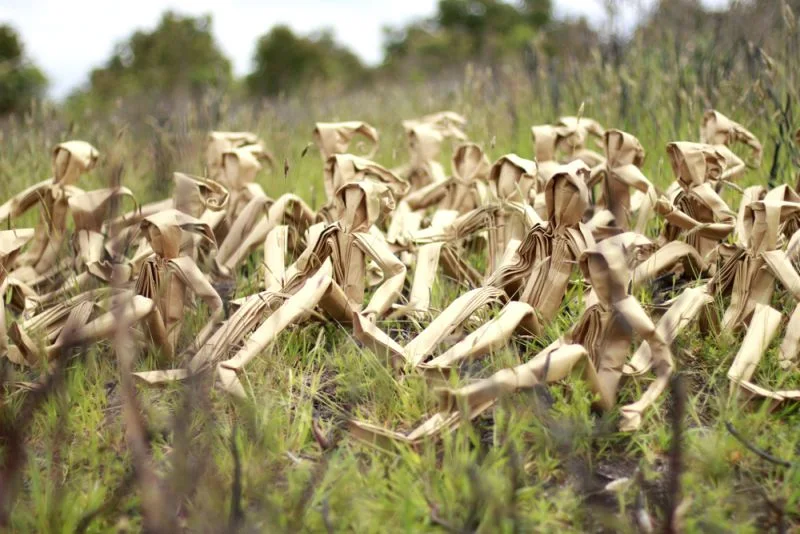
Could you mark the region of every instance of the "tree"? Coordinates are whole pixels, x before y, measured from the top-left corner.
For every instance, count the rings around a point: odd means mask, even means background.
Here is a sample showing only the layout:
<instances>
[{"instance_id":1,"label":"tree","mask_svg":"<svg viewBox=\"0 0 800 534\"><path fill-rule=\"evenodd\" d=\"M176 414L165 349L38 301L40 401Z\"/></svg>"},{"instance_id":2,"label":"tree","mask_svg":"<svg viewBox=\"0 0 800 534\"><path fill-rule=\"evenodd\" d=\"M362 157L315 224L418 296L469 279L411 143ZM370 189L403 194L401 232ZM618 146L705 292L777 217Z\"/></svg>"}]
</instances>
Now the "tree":
<instances>
[{"instance_id":1,"label":"tree","mask_svg":"<svg viewBox=\"0 0 800 534\"><path fill-rule=\"evenodd\" d=\"M399 29L385 29L385 68L407 67L428 74L434 74L449 66L459 66L468 60L491 63L525 49L540 30L550 23L552 16L551 0L524 0L515 4L500 0L439 0L436 14L431 18L416 22Z\"/></svg>"},{"instance_id":2,"label":"tree","mask_svg":"<svg viewBox=\"0 0 800 534\"><path fill-rule=\"evenodd\" d=\"M43 97L47 84L46 78L42 72L25 57L23 44L16 31L10 25L0 25L0 115L24 111L34 99Z\"/></svg>"},{"instance_id":3,"label":"tree","mask_svg":"<svg viewBox=\"0 0 800 534\"><path fill-rule=\"evenodd\" d=\"M273 96L283 92L289 93L301 90L319 82L339 81L350 87L361 84L368 74L368 70L354 53L335 41L330 31L326 30L306 37L297 35L287 26L281 24L259 38L253 60L253 70L246 80L249 91L254 96Z\"/></svg>"},{"instance_id":4,"label":"tree","mask_svg":"<svg viewBox=\"0 0 800 534\"><path fill-rule=\"evenodd\" d=\"M232 79L231 64L219 48L211 32L212 16L189 17L168 11L163 14L159 24L153 32L137 31L126 41L117 45L113 54L104 67L91 71L89 93L102 99L109 99L140 94L171 94L182 92L197 95L209 89L226 88Z\"/></svg>"}]
</instances>

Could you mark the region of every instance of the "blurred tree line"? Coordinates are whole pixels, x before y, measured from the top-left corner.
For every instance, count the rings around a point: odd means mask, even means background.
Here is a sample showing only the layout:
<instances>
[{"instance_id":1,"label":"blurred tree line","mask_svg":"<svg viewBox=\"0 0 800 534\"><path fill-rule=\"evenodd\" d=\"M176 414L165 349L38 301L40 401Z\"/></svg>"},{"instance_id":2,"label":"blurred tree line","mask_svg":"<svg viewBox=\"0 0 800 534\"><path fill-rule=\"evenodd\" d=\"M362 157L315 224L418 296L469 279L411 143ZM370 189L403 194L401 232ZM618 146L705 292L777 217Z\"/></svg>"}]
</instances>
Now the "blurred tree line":
<instances>
[{"instance_id":1,"label":"blurred tree line","mask_svg":"<svg viewBox=\"0 0 800 534\"><path fill-rule=\"evenodd\" d=\"M33 100L42 97L47 85L47 80L43 73L26 58L22 41L16 31L10 25L0 25L0 115L15 111L25 111Z\"/></svg>"},{"instance_id":2,"label":"blurred tree line","mask_svg":"<svg viewBox=\"0 0 800 534\"><path fill-rule=\"evenodd\" d=\"M336 42L332 33L326 30L300 36L286 26L275 26L256 41L251 72L241 80L234 79L230 63L213 37L211 16L191 17L167 11L153 31L138 31L116 46L107 62L90 73L88 83L68 99L72 109L101 108L132 98L152 101L172 96L198 97L215 91L256 98L302 93L315 86L344 91L379 81L424 80L462 72L466 63L495 66L520 57L538 64L542 61L582 61L598 50L618 58L618 48L625 45L616 39L604 39L584 20L555 20L551 0L439 0L435 14L400 27L384 27L384 60L378 67L366 66L351 50ZM783 1L768 0L741 1L727 12L710 12L697 0L660 0L631 39L644 38L657 48L680 46L688 34L706 36L710 41L763 39L769 36L769 26L781 18ZM25 58L21 40L9 26L0 26L0 114L24 110L31 100L41 96L47 82L41 72ZM624 9L626 0L609 0L608 5Z\"/></svg>"}]
</instances>

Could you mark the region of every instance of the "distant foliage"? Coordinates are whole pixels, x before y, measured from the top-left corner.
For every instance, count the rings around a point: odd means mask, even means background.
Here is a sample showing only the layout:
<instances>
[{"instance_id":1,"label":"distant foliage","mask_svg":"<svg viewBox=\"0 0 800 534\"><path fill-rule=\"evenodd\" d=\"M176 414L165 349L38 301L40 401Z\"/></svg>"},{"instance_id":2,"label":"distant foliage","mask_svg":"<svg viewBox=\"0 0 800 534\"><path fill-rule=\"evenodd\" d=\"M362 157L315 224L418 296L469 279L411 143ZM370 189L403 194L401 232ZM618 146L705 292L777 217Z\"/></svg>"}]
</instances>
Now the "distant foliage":
<instances>
[{"instance_id":1,"label":"distant foliage","mask_svg":"<svg viewBox=\"0 0 800 534\"><path fill-rule=\"evenodd\" d=\"M356 55L345 47L335 42L332 34L327 30L306 37L297 35L289 27L281 25L274 28L258 40L253 61L253 71L246 79L248 90L254 96L274 96L282 92L289 93L305 88L316 83L338 81L347 86L354 86L363 83L367 70Z\"/></svg>"},{"instance_id":2,"label":"distant foliage","mask_svg":"<svg viewBox=\"0 0 800 534\"><path fill-rule=\"evenodd\" d=\"M47 85L47 80L43 73L25 57L23 44L17 32L10 25L0 25L0 115L25 111L34 99L42 98Z\"/></svg>"},{"instance_id":3,"label":"distant foliage","mask_svg":"<svg viewBox=\"0 0 800 534\"><path fill-rule=\"evenodd\" d=\"M444 69L460 66L469 61L489 63L498 61L512 54L516 54L531 46L538 33L552 21L552 6L550 0L526 0L512 4L501 0L440 0L435 16L402 27L385 29L385 68L391 70L400 69L423 75L435 74Z\"/></svg>"},{"instance_id":4,"label":"distant foliage","mask_svg":"<svg viewBox=\"0 0 800 534\"><path fill-rule=\"evenodd\" d=\"M167 95L179 93L198 94L210 89L226 88L232 81L231 63L222 53L212 35L212 20L210 16L192 17L179 15L168 11L162 17L158 26L151 32L137 31L127 40L117 45L113 54L104 67L92 70L88 93L101 100L108 100L131 95Z\"/></svg>"}]
</instances>

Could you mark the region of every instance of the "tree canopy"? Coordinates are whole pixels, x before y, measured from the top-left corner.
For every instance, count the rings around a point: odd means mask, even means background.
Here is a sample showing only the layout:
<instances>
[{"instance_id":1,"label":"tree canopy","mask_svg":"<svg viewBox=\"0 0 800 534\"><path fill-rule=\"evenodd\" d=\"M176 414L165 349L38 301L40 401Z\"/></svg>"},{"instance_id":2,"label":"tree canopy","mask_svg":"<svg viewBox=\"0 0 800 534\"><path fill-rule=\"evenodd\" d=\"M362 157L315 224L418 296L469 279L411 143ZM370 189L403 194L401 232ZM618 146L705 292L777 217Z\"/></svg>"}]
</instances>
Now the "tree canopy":
<instances>
[{"instance_id":1,"label":"tree canopy","mask_svg":"<svg viewBox=\"0 0 800 534\"><path fill-rule=\"evenodd\" d=\"M253 96L272 96L284 92L292 92L320 82L340 81L349 86L353 85L367 74L367 69L355 54L335 41L331 32L326 30L307 36L296 35L289 27L280 24L258 39L253 60L253 71L247 78L247 87Z\"/></svg>"},{"instance_id":2,"label":"tree canopy","mask_svg":"<svg viewBox=\"0 0 800 534\"><path fill-rule=\"evenodd\" d=\"M212 34L212 20L210 16L193 17L179 15L167 10L163 15L157 27L152 31L137 31L127 40L117 45L106 65L91 72L89 92L102 99L109 99L136 94L167 94L179 92L197 93L212 88L224 88L232 81L231 63L220 50Z\"/></svg>"},{"instance_id":3,"label":"tree canopy","mask_svg":"<svg viewBox=\"0 0 800 534\"><path fill-rule=\"evenodd\" d=\"M24 111L34 99L41 98L44 94L47 84L46 78L42 72L25 57L24 46L17 32L10 25L0 25L0 115L16 112Z\"/></svg>"},{"instance_id":4,"label":"tree canopy","mask_svg":"<svg viewBox=\"0 0 800 534\"><path fill-rule=\"evenodd\" d=\"M439 72L444 68L461 65L467 61L494 62L512 53L519 52L529 45L539 30L551 22L552 8L550 0L525 0L515 3L498 0L439 0L436 13L430 18L412 23L402 28L385 28L385 56L384 67L389 69L404 68L427 74Z\"/></svg>"}]
</instances>

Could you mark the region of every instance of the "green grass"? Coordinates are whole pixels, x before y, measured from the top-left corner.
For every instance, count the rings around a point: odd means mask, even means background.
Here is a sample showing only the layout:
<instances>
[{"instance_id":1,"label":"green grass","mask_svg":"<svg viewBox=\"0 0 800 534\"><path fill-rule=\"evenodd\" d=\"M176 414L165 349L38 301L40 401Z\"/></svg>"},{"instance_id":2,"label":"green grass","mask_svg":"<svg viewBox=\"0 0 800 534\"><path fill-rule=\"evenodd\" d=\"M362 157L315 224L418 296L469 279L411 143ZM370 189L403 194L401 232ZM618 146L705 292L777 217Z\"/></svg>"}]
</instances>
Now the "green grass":
<instances>
[{"instance_id":1,"label":"green grass","mask_svg":"<svg viewBox=\"0 0 800 534\"><path fill-rule=\"evenodd\" d=\"M245 369L241 379L250 397L240 403L209 387L139 389L156 467L169 500L163 504L191 531L434 531L531 532L635 531L642 506L659 526L664 520L672 429L669 417L674 400L667 394L645 416L641 430L629 435L615 431L618 413L592 414L589 388L577 378L505 399L494 412L416 451L403 447L383 451L354 441L343 431L342 422L353 416L399 430L410 429L436 406L435 394L422 378L412 375L400 380L370 352L359 349L345 326L309 323L290 329ZM406 161L406 148L399 120L442 109L454 109L468 116L470 138L483 145L492 160L509 151L532 158L529 127L574 113L585 103L585 115L637 135L648 152L644 173L662 189L673 179L664 148L670 140L695 140L704 107L711 105L746 125L765 143L765 161L739 185L767 182L776 141L788 139L771 100L760 93L764 84L796 103L795 58L779 63L779 73L734 71L738 75L707 90L698 81L706 64L641 53L616 71L597 63L558 72L561 94L553 99L547 72L498 69L495 76L473 69L464 80L449 85L392 87L359 95L282 100L255 108L229 101L176 104L170 114L136 117L136 110L121 109L110 116L72 118L47 106L4 126L0 156L0 191L4 198L49 175L49 149L60 140L77 137L92 142L105 157L99 168L80 184L86 189L105 186L115 162L124 162L123 182L144 202L169 195L171 169L201 174L205 134L210 128L251 130L259 134L276 157L279 169L258 178L270 195L295 192L319 207L324 200L321 164L314 149L301 158L315 120L367 120L383 135L376 160L390 167ZM732 396L726 375L743 333L704 334L692 325L672 347L687 390L682 479L684 529L699 532L759 532L780 527L800 529L800 416L792 404L770 411L758 403L745 406ZM86 532L141 530L140 490L129 479L133 466L124 435L116 360L108 342L68 359L63 386L48 397L26 423L25 462L9 521L16 532L72 532L88 513L110 502L88 525ZM528 359L570 327L581 310L579 284L541 339L522 339L472 367L461 382ZM4 421L11 421L31 394L13 388L14 381L35 380L43 369L20 370L5 363ZM767 387L798 387L798 370L781 371L776 362L776 340L754 378ZM724 426L729 421L753 445L795 463L790 467L777 466L748 451ZM779 156L775 183L794 183L794 151L784 144ZM434 308L442 308L463 289L441 279L434 287ZM627 381L620 392L620 404L633 399L647 386L648 378ZM202 309L186 321L183 343L187 344L206 317ZM241 520L230 520L235 484L241 484ZM788 314L796 303L779 291L774 304ZM157 356L149 353L136 362L136 370L154 369ZM334 445L324 451L313 435L316 424ZM619 104L621 84L626 84L631 105L623 115ZM237 297L253 290L253 277L239 280ZM608 481L629 478L616 494L602 489ZM18 228L35 224L35 213L14 222ZM380 325L392 329L416 328L410 323ZM728 189L726 199L736 207L739 195ZM441 158L447 168L449 145Z\"/></svg>"}]
</instances>

